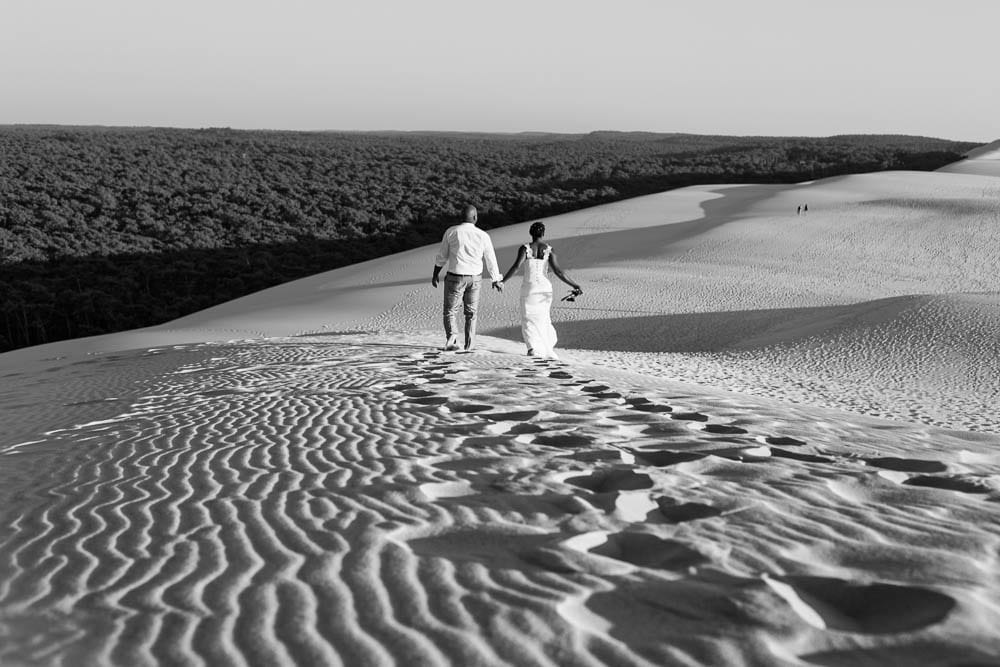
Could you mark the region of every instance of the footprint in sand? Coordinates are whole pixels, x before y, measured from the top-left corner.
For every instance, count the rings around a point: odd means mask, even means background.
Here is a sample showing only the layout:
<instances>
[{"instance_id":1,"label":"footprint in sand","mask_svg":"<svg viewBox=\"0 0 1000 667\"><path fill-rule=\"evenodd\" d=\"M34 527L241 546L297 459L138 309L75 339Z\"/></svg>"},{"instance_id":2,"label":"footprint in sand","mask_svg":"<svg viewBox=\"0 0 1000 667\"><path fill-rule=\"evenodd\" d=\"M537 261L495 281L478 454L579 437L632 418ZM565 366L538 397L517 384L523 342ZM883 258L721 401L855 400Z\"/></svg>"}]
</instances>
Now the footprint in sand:
<instances>
[{"instance_id":1,"label":"footprint in sand","mask_svg":"<svg viewBox=\"0 0 1000 667\"><path fill-rule=\"evenodd\" d=\"M907 485L934 488L972 494L985 494L993 492L993 488L983 480L973 477L949 476L917 475L904 481L903 484Z\"/></svg>"},{"instance_id":2,"label":"footprint in sand","mask_svg":"<svg viewBox=\"0 0 1000 667\"><path fill-rule=\"evenodd\" d=\"M629 414L610 414L606 418L616 421L627 423L637 423L642 424L646 423L655 424L661 420L653 413L631 413Z\"/></svg>"},{"instance_id":3,"label":"footprint in sand","mask_svg":"<svg viewBox=\"0 0 1000 667\"><path fill-rule=\"evenodd\" d=\"M720 516L724 510L706 504L693 502L677 503L673 498L661 497L656 500L660 512L665 519L672 523L679 523Z\"/></svg>"},{"instance_id":4,"label":"footprint in sand","mask_svg":"<svg viewBox=\"0 0 1000 667\"><path fill-rule=\"evenodd\" d=\"M563 481L599 494L620 491L641 490L652 488L654 483L650 476L644 473L638 473L629 469L615 469L611 470L601 470L592 472L588 475L569 477Z\"/></svg>"},{"instance_id":5,"label":"footprint in sand","mask_svg":"<svg viewBox=\"0 0 1000 667\"><path fill-rule=\"evenodd\" d=\"M673 408L667 405L657 404L649 402L632 404L631 409L641 412L648 413L672 413Z\"/></svg>"},{"instance_id":6,"label":"footprint in sand","mask_svg":"<svg viewBox=\"0 0 1000 667\"><path fill-rule=\"evenodd\" d=\"M803 446L807 443L803 441L788 437L773 436L769 436L764 439L765 444L771 445L788 447L791 446Z\"/></svg>"},{"instance_id":7,"label":"footprint in sand","mask_svg":"<svg viewBox=\"0 0 1000 667\"><path fill-rule=\"evenodd\" d=\"M493 409L493 406L480 404L473 404L453 403L448 405L449 409L453 412L462 413L469 413L469 414L485 412Z\"/></svg>"},{"instance_id":8,"label":"footprint in sand","mask_svg":"<svg viewBox=\"0 0 1000 667\"><path fill-rule=\"evenodd\" d=\"M530 420L539 414L539 410L527 410L525 411L495 412L478 414L479 417L493 421L501 422L502 421L525 422Z\"/></svg>"},{"instance_id":9,"label":"footprint in sand","mask_svg":"<svg viewBox=\"0 0 1000 667\"><path fill-rule=\"evenodd\" d=\"M651 534L636 532L624 532L609 535L603 544L589 549L590 553L601 555L642 567L674 571L685 571L692 567L708 563L709 559L699 552L676 540L661 538Z\"/></svg>"},{"instance_id":10,"label":"footprint in sand","mask_svg":"<svg viewBox=\"0 0 1000 667\"><path fill-rule=\"evenodd\" d=\"M695 412L687 412L685 413L672 413L671 418L675 420L687 421L708 422L708 416Z\"/></svg>"},{"instance_id":11,"label":"footprint in sand","mask_svg":"<svg viewBox=\"0 0 1000 667\"><path fill-rule=\"evenodd\" d=\"M592 437L576 434L568 433L570 434L564 434L542 435L537 437L533 440L533 444L550 446L555 447L578 447L591 445L595 441Z\"/></svg>"},{"instance_id":12,"label":"footprint in sand","mask_svg":"<svg viewBox=\"0 0 1000 667\"><path fill-rule=\"evenodd\" d=\"M655 404L645 397L629 397L624 400L625 403L630 406L631 409L652 413L661 412L672 412L672 408L668 406Z\"/></svg>"},{"instance_id":13,"label":"footprint in sand","mask_svg":"<svg viewBox=\"0 0 1000 667\"><path fill-rule=\"evenodd\" d=\"M635 455L638 460L647 465L658 467L666 467L705 458L708 454L703 452L691 451L687 452L668 450L642 451L636 450L629 450Z\"/></svg>"},{"instance_id":14,"label":"footprint in sand","mask_svg":"<svg viewBox=\"0 0 1000 667\"><path fill-rule=\"evenodd\" d=\"M407 389L403 391L404 395L413 398L423 398L436 395L435 392L430 391L421 389L417 389Z\"/></svg>"},{"instance_id":15,"label":"footprint in sand","mask_svg":"<svg viewBox=\"0 0 1000 667\"><path fill-rule=\"evenodd\" d=\"M857 584L840 579L809 576L796 576L770 577L765 575L763 580L807 622L814 627L852 633L885 634L915 631L943 620L956 605L955 600L948 595L929 589L881 583Z\"/></svg>"},{"instance_id":16,"label":"footprint in sand","mask_svg":"<svg viewBox=\"0 0 1000 667\"><path fill-rule=\"evenodd\" d=\"M700 429L704 432L715 434L724 435L747 434L746 430L737 426L721 424L707 424Z\"/></svg>"},{"instance_id":17,"label":"footprint in sand","mask_svg":"<svg viewBox=\"0 0 1000 667\"><path fill-rule=\"evenodd\" d=\"M651 423L643 429L642 433L646 435L671 436L683 436L690 437L690 429L685 423L681 422L667 421L668 422L659 421ZM651 415L643 415L648 417Z\"/></svg>"},{"instance_id":18,"label":"footprint in sand","mask_svg":"<svg viewBox=\"0 0 1000 667\"><path fill-rule=\"evenodd\" d=\"M862 459L867 465L889 470L918 473L935 473L944 472L948 469L945 464L939 461L903 458L887 457L880 457L878 458L868 458Z\"/></svg>"},{"instance_id":19,"label":"footprint in sand","mask_svg":"<svg viewBox=\"0 0 1000 667\"><path fill-rule=\"evenodd\" d=\"M638 490L631 490L627 489L593 493L580 501L619 520L631 523L640 522L649 522L651 513L657 510L657 505L648 494Z\"/></svg>"},{"instance_id":20,"label":"footprint in sand","mask_svg":"<svg viewBox=\"0 0 1000 667\"><path fill-rule=\"evenodd\" d=\"M544 428L538 424L530 423L519 423L510 428L507 432L507 434L516 435L524 435L535 434L543 432Z\"/></svg>"},{"instance_id":21,"label":"footprint in sand","mask_svg":"<svg viewBox=\"0 0 1000 667\"><path fill-rule=\"evenodd\" d=\"M707 453L734 461L745 462L760 462L770 460L772 453L771 449L765 446L755 447L738 446L729 448L712 450Z\"/></svg>"},{"instance_id":22,"label":"footprint in sand","mask_svg":"<svg viewBox=\"0 0 1000 667\"><path fill-rule=\"evenodd\" d=\"M420 366L421 371L425 373L435 373L440 372L443 368L447 368L449 364L431 363L421 363Z\"/></svg>"},{"instance_id":23,"label":"footprint in sand","mask_svg":"<svg viewBox=\"0 0 1000 667\"><path fill-rule=\"evenodd\" d=\"M806 462L819 463L832 463L836 462L836 458L828 456L809 454L790 451L775 447L771 447L770 450L773 457L783 458L788 459Z\"/></svg>"}]
</instances>

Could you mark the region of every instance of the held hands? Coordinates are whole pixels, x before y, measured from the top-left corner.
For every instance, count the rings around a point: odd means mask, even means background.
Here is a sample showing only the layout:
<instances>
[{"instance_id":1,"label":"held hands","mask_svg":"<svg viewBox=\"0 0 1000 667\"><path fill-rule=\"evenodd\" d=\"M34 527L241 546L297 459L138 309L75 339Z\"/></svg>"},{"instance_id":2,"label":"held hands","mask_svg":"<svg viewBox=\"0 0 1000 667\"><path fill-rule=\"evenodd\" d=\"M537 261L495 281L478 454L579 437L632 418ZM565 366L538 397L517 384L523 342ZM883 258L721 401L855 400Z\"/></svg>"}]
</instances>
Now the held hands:
<instances>
[{"instance_id":1,"label":"held hands","mask_svg":"<svg viewBox=\"0 0 1000 667\"><path fill-rule=\"evenodd\" d=\"M492 286L492 288L502 293L503 291L503 280L498 280L500 281L493 281Z\"/></svg>"}]
</instances>

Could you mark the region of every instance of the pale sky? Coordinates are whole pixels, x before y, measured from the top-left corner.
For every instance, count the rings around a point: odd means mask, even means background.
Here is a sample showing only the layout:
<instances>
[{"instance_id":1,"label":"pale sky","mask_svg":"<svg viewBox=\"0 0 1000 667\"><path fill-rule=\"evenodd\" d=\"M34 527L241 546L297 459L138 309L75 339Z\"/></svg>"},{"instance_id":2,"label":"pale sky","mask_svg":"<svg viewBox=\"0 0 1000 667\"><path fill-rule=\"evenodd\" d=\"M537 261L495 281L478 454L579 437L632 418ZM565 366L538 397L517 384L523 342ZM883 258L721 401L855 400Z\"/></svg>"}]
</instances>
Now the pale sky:
<instances>
[{"instance_id":1,"label":"pale sky","mask_svg":"<svg viewBox=\"0 0 1000 667\"><path fill-rule=\"evenodd\" d=\"M0 0L0 124L34 123L337 130L417 130L586 132L603 129L738 135L914 134L983 142L1000 138L999 0L354 0Z\"/></svg>"}]
</instances>

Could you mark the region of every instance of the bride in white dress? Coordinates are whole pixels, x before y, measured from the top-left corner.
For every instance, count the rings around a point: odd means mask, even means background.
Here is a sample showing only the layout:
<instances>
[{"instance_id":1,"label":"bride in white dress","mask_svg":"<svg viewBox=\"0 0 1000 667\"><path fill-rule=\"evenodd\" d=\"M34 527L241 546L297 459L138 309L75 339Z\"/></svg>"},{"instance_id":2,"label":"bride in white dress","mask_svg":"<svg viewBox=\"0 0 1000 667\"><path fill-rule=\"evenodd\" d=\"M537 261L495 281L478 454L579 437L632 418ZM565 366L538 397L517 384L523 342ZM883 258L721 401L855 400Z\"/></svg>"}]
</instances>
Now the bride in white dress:
<instances>
[{"instance_id":1,"label":"bride in white dress","mask_svg":"<svg viewBox=\"0 0 1000 667\"><path fill-rule=\"evenodd\" d=\"M529 232L533 239L519 248L517 258L503 277L505 283L523 263L524 269L520 298L520 309L522 321L522 335L527 348L527 355L551 358L557 358L554 349L558 337L551 322L550 312L553 296L553 289L547 275L549 269L564 282L573 288L568 299L573 299L583 293L579 285L566 276L558 264L555 253L549 245L541 241L545 232L545 225L539 221L531 225Z\"/></svg>"}]
</instances>

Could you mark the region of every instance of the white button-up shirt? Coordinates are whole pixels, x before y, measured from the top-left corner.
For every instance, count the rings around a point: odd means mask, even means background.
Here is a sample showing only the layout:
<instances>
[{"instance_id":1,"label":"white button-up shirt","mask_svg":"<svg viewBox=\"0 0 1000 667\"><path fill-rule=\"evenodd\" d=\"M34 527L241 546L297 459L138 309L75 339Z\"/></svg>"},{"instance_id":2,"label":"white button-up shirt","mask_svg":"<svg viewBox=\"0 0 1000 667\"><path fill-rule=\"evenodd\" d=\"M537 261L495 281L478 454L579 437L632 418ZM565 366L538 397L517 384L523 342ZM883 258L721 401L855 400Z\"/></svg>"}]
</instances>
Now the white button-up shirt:
<instances>
[{"instance_id":1,"label":"white button-up shirt","mask_svg":"<svg viewBox=\"0 0 1000 667\"><path fill-rule=\"evenodd\" d=\"M470 221L448 228L444 234L439 250L435 259L435 266L444 267L447 272L462 275L482 275L484 262L493 282L501 280L502 276L499 270L494 248L490 236Z\"/></svg>"}]
</instances>

